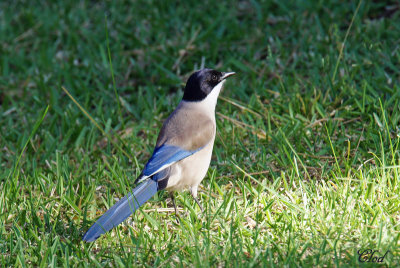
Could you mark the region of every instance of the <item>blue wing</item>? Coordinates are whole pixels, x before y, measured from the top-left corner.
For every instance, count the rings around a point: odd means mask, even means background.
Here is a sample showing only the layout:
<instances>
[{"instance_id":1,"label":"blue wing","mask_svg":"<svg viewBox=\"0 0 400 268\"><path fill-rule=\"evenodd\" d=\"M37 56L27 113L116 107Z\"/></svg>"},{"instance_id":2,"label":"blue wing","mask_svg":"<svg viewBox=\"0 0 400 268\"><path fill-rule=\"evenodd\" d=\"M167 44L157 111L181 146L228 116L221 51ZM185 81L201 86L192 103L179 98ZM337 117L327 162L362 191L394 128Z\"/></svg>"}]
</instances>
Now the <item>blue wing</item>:
<instances>
[{"instance_id":1,"label":"blue wing","mask_svg":"<svg viewBox=\"0 0 400 268\"><path fill-rule=\"evenodd\" d=\"M153 154L145 166L142 174L145 176L150 176L154 174L163 169L163 167L167 167L174 163L183 159L195 153L203 148L203 147L191 151L183 149L178 146L164 144L154 150Z\"/></svg>"}]
</instances>

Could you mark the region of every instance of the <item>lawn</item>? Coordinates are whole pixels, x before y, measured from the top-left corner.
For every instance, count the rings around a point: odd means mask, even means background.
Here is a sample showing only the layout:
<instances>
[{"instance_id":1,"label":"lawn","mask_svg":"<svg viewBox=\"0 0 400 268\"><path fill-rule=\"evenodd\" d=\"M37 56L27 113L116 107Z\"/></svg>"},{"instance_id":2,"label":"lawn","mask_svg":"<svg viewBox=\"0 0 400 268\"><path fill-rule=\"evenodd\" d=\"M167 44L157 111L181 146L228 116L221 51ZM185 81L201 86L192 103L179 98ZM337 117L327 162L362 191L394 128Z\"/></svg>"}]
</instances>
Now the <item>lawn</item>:
<instances>
[{"instance_id":1,"label":"lawn","mask_svg":"<svg viewBox=\"0 0 400 268\"><path fill-rule=\"evenodd\" d=\"M384 266L400 266L400 41L400 4L396 1L192 1L159 1L0 1L0 266L147 266L234 266L238 267L267 266L376 266L379 259ZM93 243L83 243L80 238L97 218L134 187L134 181L151 154L162 122L180 101L184 84L191 73L204 66L224 71L234 71L238 74L227 82L217 105L217 134L211 165L199 191L199 198L205 210L203 215L188 191L175 194L182 218L178 224L168 192L160 192L124 223ZM367 249L377 252L368 255Z\"/></svg>"}]
</instances>

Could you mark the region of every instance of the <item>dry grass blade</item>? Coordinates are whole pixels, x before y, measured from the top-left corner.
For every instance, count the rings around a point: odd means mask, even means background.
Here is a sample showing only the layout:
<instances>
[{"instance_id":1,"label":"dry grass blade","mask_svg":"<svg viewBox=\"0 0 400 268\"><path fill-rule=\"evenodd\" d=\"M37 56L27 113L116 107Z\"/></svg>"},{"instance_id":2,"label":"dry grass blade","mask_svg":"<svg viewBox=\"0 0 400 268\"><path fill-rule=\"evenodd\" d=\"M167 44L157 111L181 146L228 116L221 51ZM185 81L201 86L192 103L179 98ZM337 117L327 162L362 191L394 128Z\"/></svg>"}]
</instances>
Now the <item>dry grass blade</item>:
<instances>
[{"instance_id":1,"label":"dry grass blade","mask_svg":"<svg viewBox=\"0 0 400 268\"><path fill-rule=\"evenodd\" d=\"M79 103L70 93L66 88L62 86L62 89L71 99L85 115L101 132L104 136L106 136L109 141L116 147L127 157L132 161L133 161L133 159L123 148L113 141L112 137L103 130L103 129L94 119Z\"/></svg>"},{"instance_id":2,"label":"dry grass blade","mask_svg":"<svg viewBox=\"0 0 400 268\"><path fill-rule=\"evenodd\" d=\"M349 26L346 32L344 40L341 45L339 54L335 67L332 77L331 81L333 85L333 83L335 79L340 61L343 55L343 51L349 34L354 21L357 14L361 5L362 1L363 0L360 0L354 13Z\"/></svg>"},{"instance_id":3,"label":"dry grass blade","mask_svg":"<svg viewBox=\"0 0 400 268\"><path fill-rule=\"evenodd\" d=\"M229 118L231 117L226 116L219 112L217 112L218 115L227 120L233 123L237 126L246 130L248 130L254 134L258 137L262 139L266 139L266 132L263 130L258 129L253 126L247 124L242 122L235 119Z\"/></svg>"},{"instance_id":4,"label":"dry grass blade","mask_svg":"<svg viewBox=\"0 0 400 268\"><path fill-rule=\"evenodd\" d=\"M246 107L231 99L221 96L218 98L229 103L243 110L253 114L256 115L256 116L261 118L263 116L258 113L254 111L249 108Z\"/></svg>"}]
</instances>

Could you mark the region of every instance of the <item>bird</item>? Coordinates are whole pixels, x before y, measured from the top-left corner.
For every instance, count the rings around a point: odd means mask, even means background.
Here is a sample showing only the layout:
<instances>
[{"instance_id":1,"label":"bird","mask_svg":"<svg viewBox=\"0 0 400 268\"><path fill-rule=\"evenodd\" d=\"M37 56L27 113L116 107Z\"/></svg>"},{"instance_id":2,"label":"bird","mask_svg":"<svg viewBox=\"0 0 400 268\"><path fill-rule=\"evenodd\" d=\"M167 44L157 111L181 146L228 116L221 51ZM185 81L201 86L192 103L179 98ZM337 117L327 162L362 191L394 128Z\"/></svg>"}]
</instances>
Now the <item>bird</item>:
<instances>
[{"instance_id":1,"label":"bird","mask_svg":"<svg viewBox=\"0 0 400 268\"><path fill-rule=\"evenodd\" d=\"M153 153L134 183L140 184L116 203L95 222L83 236L83 241L92 242L96 240L102 235L121 223L160 190L166 190L170 193L176 216L178 214L174 198L174 192L188 189L202 211L204 211L197 197L198 186L204 178L210 165L216 132L215 110L218 97L227 78L233 76L236 72L222 72L211 69L205 68L192 73L185 86L183 96L177 107L164 122L158 136Z\"/></svg>"}]
</instances>

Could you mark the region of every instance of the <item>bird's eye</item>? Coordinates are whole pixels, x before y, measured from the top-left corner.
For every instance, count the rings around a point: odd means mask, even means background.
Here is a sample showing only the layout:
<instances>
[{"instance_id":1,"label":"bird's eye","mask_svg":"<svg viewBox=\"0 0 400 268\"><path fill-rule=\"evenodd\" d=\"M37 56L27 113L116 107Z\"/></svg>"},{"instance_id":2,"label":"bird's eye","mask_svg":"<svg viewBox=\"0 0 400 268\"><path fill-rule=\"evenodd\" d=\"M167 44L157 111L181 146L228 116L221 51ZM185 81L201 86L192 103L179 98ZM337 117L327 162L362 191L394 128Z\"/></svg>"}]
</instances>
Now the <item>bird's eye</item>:
<instances>
[{"instance_id":1,"label":"bird's eye","mask_svg":"<svg viewBox=\"0 0 400 268\"><path fill-rule=\"evenodd\" d=\"M213 81L217 81L218 79L216 75L212 75L212 79Z\"/></svg>"}]
</instances>

